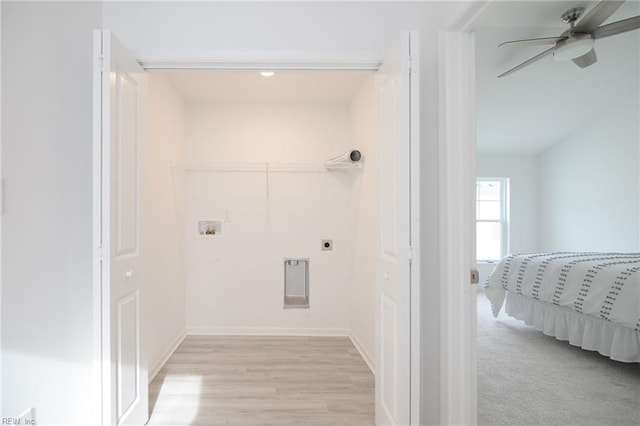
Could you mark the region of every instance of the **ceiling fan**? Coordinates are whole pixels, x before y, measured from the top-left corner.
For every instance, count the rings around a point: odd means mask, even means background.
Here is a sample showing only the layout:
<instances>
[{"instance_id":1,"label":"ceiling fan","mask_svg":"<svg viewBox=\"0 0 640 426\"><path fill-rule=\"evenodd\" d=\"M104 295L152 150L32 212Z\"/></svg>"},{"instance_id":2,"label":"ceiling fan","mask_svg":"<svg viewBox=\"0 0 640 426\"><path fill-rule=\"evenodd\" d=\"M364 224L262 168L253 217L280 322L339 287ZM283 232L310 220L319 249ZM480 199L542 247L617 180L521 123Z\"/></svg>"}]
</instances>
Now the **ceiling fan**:
<instances>
[{"instance_id":1,"label":"ceiling fan","mask_svg":"<svg viewBox=\"0 0 640 426\"><path fill-rule=\"evenodd\" d=\"M624 2L624 0L604 0L599 3L581 19L577 22L585 9L581 7L572 8L561 15L561 20L571 26L558 37L551 37L509 41L502 43L497 47L510 46L552 45L554 46L498 76L500 78L507 76L553 53L555 59L561 61L571 60L582 69L597 62L597 57L593 45L595 40L606 37L638 29L640 28L640 15L601 26Z\"/></svg>"}]
</instances>

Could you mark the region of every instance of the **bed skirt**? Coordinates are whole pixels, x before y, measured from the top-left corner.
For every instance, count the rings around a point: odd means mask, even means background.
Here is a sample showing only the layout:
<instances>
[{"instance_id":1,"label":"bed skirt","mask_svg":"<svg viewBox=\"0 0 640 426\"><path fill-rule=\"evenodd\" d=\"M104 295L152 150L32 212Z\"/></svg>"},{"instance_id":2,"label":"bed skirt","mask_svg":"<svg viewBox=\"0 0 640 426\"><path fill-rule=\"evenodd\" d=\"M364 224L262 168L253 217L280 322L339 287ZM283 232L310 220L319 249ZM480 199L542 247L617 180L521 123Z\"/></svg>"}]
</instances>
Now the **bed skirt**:
<instances>
[{"instance_id":1,"label":"bed skirt","mask_svg":"<svg viewBox=\"0 0 640 426\"><path fill-rule=\"evenodd\" d=\"M640 331L618 325L602 319L584 315L570 310L511 292L507 292L505 311L508 315L520 320L549 336L552 336L559 340L567 341L571 344L586 350L595 351L614 360L624 362L640 362Z\"/></svg>"}]
</instances>

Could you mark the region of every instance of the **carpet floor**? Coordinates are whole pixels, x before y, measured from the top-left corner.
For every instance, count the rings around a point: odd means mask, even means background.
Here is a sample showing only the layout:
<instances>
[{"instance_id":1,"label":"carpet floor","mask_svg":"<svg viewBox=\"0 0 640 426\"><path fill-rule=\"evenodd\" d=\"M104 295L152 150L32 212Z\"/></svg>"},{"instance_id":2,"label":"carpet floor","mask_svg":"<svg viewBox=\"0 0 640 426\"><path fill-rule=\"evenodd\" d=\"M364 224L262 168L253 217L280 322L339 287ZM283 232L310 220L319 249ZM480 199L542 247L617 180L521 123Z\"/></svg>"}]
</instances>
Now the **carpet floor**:
<instances>
[{"instance_id":1,"label":"carpet floor","mask_svg":"<svg viewBox=\"0 0 640 426\"><path fill-rule=\"evenodd\" d=\"M518 320L508 317L503 311L496 319L491 315L490 303L481 290L478 294L478 423L483 426L506 425L513 426L536 425L558 426L581 425L640 425L640 365L613 361L595 352L586 351L544 334Z\"/></svg>"}]
</instances>

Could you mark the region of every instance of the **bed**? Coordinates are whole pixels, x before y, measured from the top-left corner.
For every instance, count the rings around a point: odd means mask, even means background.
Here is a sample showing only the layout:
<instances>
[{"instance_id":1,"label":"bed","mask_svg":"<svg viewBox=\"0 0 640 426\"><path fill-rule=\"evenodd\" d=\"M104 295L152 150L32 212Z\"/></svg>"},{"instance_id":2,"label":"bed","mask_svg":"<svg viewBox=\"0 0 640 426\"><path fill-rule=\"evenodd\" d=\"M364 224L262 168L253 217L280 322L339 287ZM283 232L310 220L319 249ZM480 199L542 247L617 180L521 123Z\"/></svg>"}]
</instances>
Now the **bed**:
<instances>
[{"instance_id":1,"label":"bed","mask_svg":"<svg viewBox=\"0 0 640 426\"><path fill-rule=\"evenodd\" d=\"M557 253L516 254L504 257L484 285L485 294L490 300L494 317L497 317L503 305L507 314L524 322L549 335L569 342L586 350L596 351L614 360L624 362L640 362L640 253L555 252Z\"/></svg>"}]
</instances>

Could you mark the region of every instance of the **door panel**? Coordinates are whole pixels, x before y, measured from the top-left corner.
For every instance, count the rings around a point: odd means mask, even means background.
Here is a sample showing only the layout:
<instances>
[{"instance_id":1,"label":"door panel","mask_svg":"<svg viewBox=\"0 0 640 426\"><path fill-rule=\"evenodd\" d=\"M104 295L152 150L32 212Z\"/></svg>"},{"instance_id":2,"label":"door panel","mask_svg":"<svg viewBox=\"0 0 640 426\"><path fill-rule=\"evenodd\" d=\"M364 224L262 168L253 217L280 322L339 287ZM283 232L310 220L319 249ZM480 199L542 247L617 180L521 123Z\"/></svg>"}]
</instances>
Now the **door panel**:
<instances>
[{"instance_id":1,"label":"door panel","mask_svg":"<svg viewBox=\"0 0 640 426\"><path fill-rule=\"evenodd\" d=\"M399 151L395 143L402 136L398 134L400 130L399 116L401 112L398 108L399 87L402 82L401 74L397 73L382 75L379 80L380 108L380 119L381 143L380 150L381 188L382 208L380 212L382 231L381 247L383 254L391 259L399 258L398 237L398 209L402 208L399 197L398 179L402 177L397 175Z\"/></svg>"},{"instance_id":2,"label":"door panel","mask_svg":"<svg viewBox=\"0 0 640 426\"><path fill-rule=\"evenodd\" d=\"M381 380L382 399L381 403L386 416L391 419L397 418L398 412L397 400L398 386L397 373L398 375L397 355L399 351L396 330L398 325L397 320L398 313L397 304L392 300L383 294L381 297L381 316L383 341L385 342L381 349L381 369L382 373Z\"/></svg>"},{"instance_id":3,"label":"door panel","mask_svg":"<svg viewBox=\"0 0 640 426\"><path fill-rule=\"evenodd\" d=\"M411 251L411 149L411 79L418 76L411 74L411 34L404 33L395 48L385 60L377 75L377 85L379 98L380 206L380 239L378 265L378 312L377 316L378 344L376 367L376 424L381 425L409 425L411 421Z\"/></svg>"},{"instance_id":4,"label":"door panel","mask_svg":"<svg viewBox=\"0 0 640 426\"><path fill-rule=\"evenodd\" d=\"M146 78L143 70L109 31L96 31L95 48L99 49L101 62L100 100L101 116L100 126L101 168L100 184L101 196L102 296L102 316L103 424L145 424L148 416L148 397L146 357L141 342L141 298L145 296L142 288L143 278L139 248L140 224L140 186L141 166L139 154L143 148L146 136Z\"/></svg>"},{"instance_id":5,"label":"door panel","mask_svg":"<svg viewBox=\"0 0 640 426\"><path fill-rule=\"evenodd\" d=\"M139 348L138 293L134 293L121 299L116 302L117 310L117 361L116 365L117 387L117 411L118 419L123 419L130 410L134 409L137 402L140 396L138 390L140 385L138 382L141 375L139 358Z\"/></svg>"},{"instance_id":6,"label":"door panel","mask_svg":"<svg viewBox=\"0 0 640 426\"><path fill-rule=\"evenodd\" d=\"M140 88L135 78L123 68L119 67L115 70L114 95L115 131L116 140L115 141L114 166L116 170L114 190L116 229L115 234L117 243L116 257L138 253L138 181L137 177L138 167L138 130L137 126L139 121L138 112L138 99Z\"/></svg>"}]
</instances>

